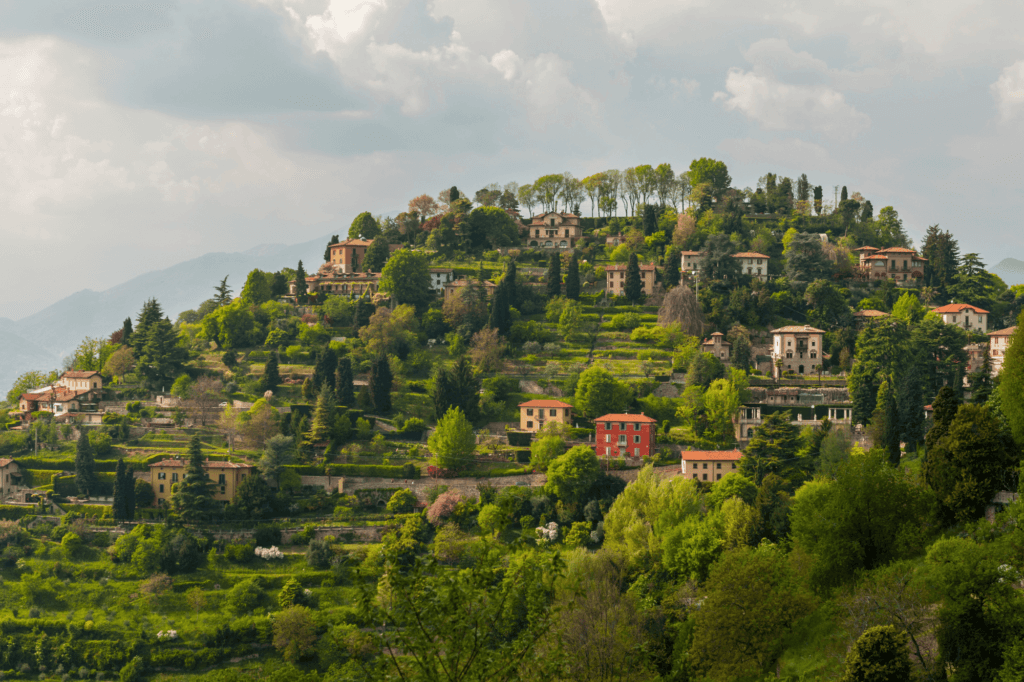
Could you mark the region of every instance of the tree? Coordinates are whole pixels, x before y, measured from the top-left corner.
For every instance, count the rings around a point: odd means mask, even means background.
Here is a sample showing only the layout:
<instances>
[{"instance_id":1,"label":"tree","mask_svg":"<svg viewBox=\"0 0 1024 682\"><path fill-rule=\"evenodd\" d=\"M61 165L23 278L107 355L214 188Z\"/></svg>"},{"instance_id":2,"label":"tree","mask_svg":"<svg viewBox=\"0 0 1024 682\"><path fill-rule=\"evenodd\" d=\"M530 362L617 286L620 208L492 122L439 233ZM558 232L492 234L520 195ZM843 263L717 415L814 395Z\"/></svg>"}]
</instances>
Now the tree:
<instances>
[{"instance_id":1,"label":"tree","mask_svg":"<svg viewBox=\"0 0 1024 682\"><path fill-rule=\"evenodd\" d=\"M372 357L368 379L368 389L373 408L377 414L384 414L390 411L392 406L391 393L393 378L388 357L383 352Z\"/></svg>"},{"instance_id":2,"label":"tree","mask_svg":"<svg viewBox=\"0 0 1024 682\"><path fill-rule=\"evenodd\" d=\"M565 443L562 438L556 435L549 435L540 438L536 438L531 442L530 449L530 464L533 469L543 472L547 470L549 464L566 451Z\"/></svg>"},{"instance_id":3,"label":"tree","mask_svg":"<svg viewBox=\"0 0 1024 682\"><path fill-rule=\"evenodd\" d=\"M760 486L765 477L772 473L782 475L793 466L792 462L800 448L799 431L791 422L791 415L789 410L769 413L757 428L740 461L740 473Z\"/></svg>"},{"instance_id":4,"label":"tree","mask_svg":"<svg viewBox=\"0 0 1024 682\"><path fill-rule=\"evenodd\" d=\"M519 243L519 233L515 222L505 210L494 206L483 206L474 210L463 220L458 224L458 228L468 242L470 249L478 251L488 247L497 248L515 245Z\"/></svg>"},{"instance_id":5,"label":"tree","mask_svg":"<svg viewBox=\"0 0 1024 682\"><path fill-rule=\"evenodd\" d=\"M984 350L982 365L968 376L968 383L971 389L971 399L974 404L985 404L989 399L993 391L992 370L990 354L987 349Z\"/></svg>"},{"instance_id":6,"label":"tree","mask_svg":"<svg viewBox=\"0 0 1024 682\"><path fill-rule=\"evenodd\" d=\"M462 410L457 407L451 407L438 421L437 428L428 440L428 446L437 465L442 468L457 471L468 467L475 447L476 441L472 425L467 419Z\"/></svg>"},{"instance_id":7,"label":"tree","mask_svg":"<svg viewBox=\"0 0 1024 682\"><path fill-rule=\"evenodd\" d=\"M786 263L786 275L792 282L808 282L829 277L831 269L831 263L823 252L821 240L816 235L805 233L799 233L794 235L785 251Z\"/></svg>"},{"instance_id":8,"label":"tree","mask_svg":"<svg viewBox=\"0 0 1024 682\"><path fill-rule=\"evenodd\" d=\"M549 299L557 297L561 295L561 261L557 253L552 253L549 258L548 267L546 277L546 292Z\"/></svg>"},{"instance_id":9,"label":"tree","mask_svg":"<svg viewBox=\"0 0 1024 682\"><path fill-rule=\"evenodd\" d=\"M387 240L383 235L377 235L373 240L364 255L363 264L363 270L367 272L380 272L387 261L390 254L389 247Z\"/></svg>"},{"instance_id":10,"label":"tree","mask_svg":"<svg viewBox=\"0 0 1024 682\"><path fill-rule=\"evenodd\" d=\"M435 367L430 394L434 405L435 419L440 420L452 407L460 409L469 421L475 421L479 415L479 394L481 383L469 361L463 355L452 367L440 364Z\"/></svg>"},{"instance_id":11,"label":"tree","mask_svg":"<svg viewBox=\"0 0 1024 682\"><path fill-rule=\"evenodd\" d=\"M923 442L925 421L922 396L923 392L917 368L913 365L907 368L900 380L896 396L896 405L898 417L898 426L899 440L906 444L907 452L915 451L918 445Z\"/></svg>"},{"instance_id":12,"label":"tree","mask_svg":"<svg viewBox=\"0 0 1024 682\"><path fill-rule=\"evenodd\" d=\"M271 517L273 513L274 498L274 491L262 476L247 476L241 481L236 489L235 496L231 504L242 518L257 520Z\"/></svg>"},{"instance_id":13,"label":"tree","mask_svg":"<svg viewBox=\"0 0 1024 682\"><path fill-rule=\"evenodd\" d=\"M123 345L111 354L104 366L104 371L112 377L120 378L132 370L135 364L135 358L132 350L128 345Z\"/></svg>"},{"instance_id":14,"label":"tree","mask_svg":"<svg viewBox=\"0 0 1024 682\"><path fill-rule=\"evenodd\" d=\"M732 181L724 162L702 157L691 162L689 169L689 179L692 186L696 186L700 184L706 184L710 186L713 195L717 198L721 197L729 187Z\"/></svg>"},{"instance_id":15,"label":"tree","mask_svg":"<svg viewBox=\"0 0 1024 682\"><path fill-rule=\"evenodd\" d=\"M319 391L325 387L332 392L335 390L335 375L337 364L337 356L334 350L329 346L325 346L316 352L316 359L312 379L312 383L314 390Z\"/></svg>"},{"instance_id":16,"label":"tree","mask_svg":"<svg viewBox=\"0 0 1024 682\"><path fill-rule=\"evenodd\" d=\"M928 310L914 293L908 291L903 294L892 308L892 316L900 319L909 324L918 324L923 320Z\"/></svg>"},{"instance_id":17,"label":"tree","mask_svg":"<svg viewBox=\"0 0 1024 682\"><path fill-rule=\"evenodd\" d=\"M178 337L169 320L164 317L158 303L153 298L144 305L138 328L132 336L138 362L137 371L143 376L150 387L157 388L168 385L175 375L180 374L186 355L185 349L178 345Z\"/></svg>"},{"instance_id":18,"label":"tree","mask_svg":"<svg viewBox=\"0 0 1024 682\"><path fill-rule=\"evenodd\" d=\"M408 249L401 249L393 254L387 261L382 270L378 289L382 292L390 294L393 301L398 305L409 304L421 308L425 307L432 296L430 285L429 263L426 254Z\"/></svg>"},{"instance_id":19,"label":"tree","mask_svg":"<svg viewBox=\"0 0 1024 682\"><path fill-rule=\"evenodd\" d=\"M260 306L271 298L271 282L273 275L270 273L266 273L258 269L254 269L248 275L241 296L243 302L246 306L255 307Z\"/></svg>"},{"instance_id":20,"label":"tree","mask_svg":"<svg viewBox=\"0 0 1024 682\"><path fill-rule=\"evenodd\" d=\"M319 391L311 425L304 442L311 446L316 447L329 441L336 416L336 406L331 393L326 386Z\"/></svg>"},{"instance_id":21,"label":"tree","mask_svg":"<svg viewBox=\"0 0 1024 682\"><path fill-rule=\"evenodd\" d=\"M889 247L895 246L902 247L908 247L910 242L909 238L904 230L902 221L897 212L891 205L880 209L875 225L878 235L878 240L881 245Z\"/></svg>"},{"instance_id":22,"label":"tree","mask_svg":"<svg viewBox=\"0 0 1024 682\"><path fill-rule=\"evenodd\" d=\"M702 336L707 325L701 305L692 289L685 285L681 285L673 288L666 294L658 311L658 326L665 327L678 324L682 333L692 336Z\"/></svg>"},{"instance_id":23,"label":"tree","mask_svg":"<svg viewBox=\"0 0 1024 682\"><path fill-rule=\"evenodd\" d=\"M270 356L265 364L263 374L260 380L260 388L263 392L267 391L275 392L282 381L279 370L279 353L275 350L271 350L269 354Z\"/></svg>"},{"instance_id":24,"label":"tree","mask_svg":"<svg viewBox=\"0 0 1024 682\"><path fill-rule=\"evenodd\" d=\"M338 358L335 374L335 390L336 402L340 405L348 407L353 407L355 403L353 384L354 379L352 371L351 361L346 355Z\"/></svg>"},{"instance_id":25,"label":"tree","mask_svg":"<svg viewBox=\"0 0 1024 682\"><path fill-rule=\"evenodd\" d=\"M602 470L592 447L581 445L572 448L550 462L547 471L547 481L544 488L545 492L569 504L579 504L600 476Z\"/></svg>"},{"instance_id":26,"label":"tree","mask_svg":"<svg viewBox=\"0 0 1024 682\"><path fill-rule=\"evenodd\" d=\"M635 253L630 253L629 260L627 266L623 291L627 299L635 305L639 303L643 294L643 289L638 259Z\"/></svg>"},{"instance_id":27,"label":"tree","mask_svg":"<svg viewBox=\"0 0 1024 682\"><path fill-rule=\"evenodd\" d=\"M75 483L80 495L87 497L96 492L97 480L93 455L93 451L86 429L80 429L80 434L76 445L75 466Z\"/></svg>"},{"instance_id":28,"label":"tree","mask_svg":"<svg viewBox=\"0 0 1024 682\"><path fill-rule=\"evenodd\" d=\"M292 461L294 454L294 443L292 439L283 435L277 435L266 441L263 452L257 463L257 467L264 478L270 481L277 483L284 467Z\"/></svg>"},{"instance_id":29,"label":"tree","mask_svg":"<svg viewBox=\"0 0 1024 682\"><path fill-rule=\"evenodd\" d=\"M331 258L331 246L340 243L339 235L332 235L325 249L324 256L324 262L330 262Z\"/></svg>"},{"instance_id":30,"label":"tree","mask_svg":"<svg viewBox=\"0 0 1024 682\"><path fill-rule=\"evenodd\" d=\"M565 284L565 297L571 300L578 300L580 295L580 277L578 259L575 250L572 253L567 269Z\"/></svg>"},{"instance_id":31,"label":"tree","mask_svg":"<svg viewBox=\"0 0 1024 682\"><path fill-rule=\"evenodd\" d=\"M500 338L498 330L494 328L485 328L475 333L471 340L469 355L478 369L483 372L497 371L501 365L500 359L505 346Z\"/></svg>"},{"instance_id":32,"label":"tree","mask_svg":"<svg viewBox=\"0 0 1024 682\"><path fill-rule=\"evenodd\" d=\"M351 225L348 234L348 239L355 239L372 240L380 234L380 227L378 223L369 212L363 212L356 216Z\"/></svg>"},{"instance_id":33,"label":"tree","mask_svg":"<svg viewBox=\"0 0 1024 682\"><path fill-rule=\"evenodd\" d=\"M301 259L297 265L295 277L295 291L297 302L303 302L308 290L308 286L306 280L306 274Z\"/></svg>"},{"instance_id":34,"label":"tree","mask_svg":"<svg viewBox=\"0 0 1024 682\"><path fill-rule=\"evenodd\" d=\"M704 248L704 253L700 262L700 277L715 280L736 279L741 273L741 268L739 260L732 257L733 249L728 236L724 234L714 234L707 239Z\"/></svg>"},{"instance_id":35,"label":"tree","mask_svg":"<svg viewBox=\"0 0 1024 682\"><path fill-rule=\"evenodd\" d=\"M681 276L680 271L680 254L674 247L670 247L666 252L664 259L664 266L662 274L662 281L665 289L671 289L679 285Z\"/></svg>"},{"instance_id":36,"label":"tree","mask_svg":"<svg viewBox=\"0 0 1024 682\"><path fill-rule=\"evenodd\" d=\"M188 449L189 461L182 481L177 484L177 488L172 495L172 506L184 523L191 524L204 520L207 516L212 506L212 483L203 467L201 438L197 434L192 436Z\"/></svg>"},{"instance_id":37,"label":"tree","mask_svg":"<svg viewBox=\"0 0 1024 682\"><path fill-rule=\"evenodd\" d=\"M227 284L228 276L225 276L215 288L216 295L214 299L216 302L217 306L223 306L230 303L232 290ZM127 318L125 328L127 334L124 338L124 342L128 344L128 338L131 334L131 323L130 318Z\"/></svg>"},{"instance_id":38,"label":"tree","mask_svg":"<svg viewBox=\"0 0 1024 682\"><path fill-rule=\"evenodd\" d=\"M135 509L152 506L155 501L155 494L150 483L141 479L136 479L134 487L134 493Z\"/></svg>"},{"instance_id":39,"label":"tree","mask_svg":"<svg viewBox=\"0 0 1024 682\"><path fill-rule=\"evenodd\" d=\"M852 319L850 308L847 302L847 292L837 287L829 281L820 278L807 286L804 299L808 306L808 320L814 326L830 330L845 326L850 326Z\"/></svg>"},{"instance_id":40,"label":"tree","mask_svg":"<svg viewBox=\"0 0 1024 682\"><path fill-rule=\"evenodd\" d=\"M510 310L511 304L509 286L504 278L499 284L492 298L489 326L494 329L503 336L507 336L508 332L511 327L512 321Z\"/></svg>"},{"instance_id":41,"label":"tree","mask_svg":"<svg viewBox=\"0 0 1024 682\"><path fill-rule=\"evenodd\" d=\"M705 596L701 608L697 613L690 654L697 668L714 679L736 679L766 672L781 653L784 638L796 622L811 610L811 603L800 591L796 579L787 563L785 554L771 546L755 550L740 548L725 552L713 566L703 592Z\"/></svg>"},{"instance_id":42,"label":"tree","mask_svg":"<svg viewBox=\"0 0 1024 682\"><path fill-rule=\"evenodd\" d=\"M119 459L115 471L112 510L115 521L124 521L131 520L134 509L129 509L129 495L134 499L134 478L123 459Z\"/></svg>"},{"instance_id":43,"label":"tree","mask_svg":"<svg viewBox=\"0 0 1024 682\"><path fill-rule=\"evenodd\" d=\"M615 413L622 412L628 405L632 397L630 388L617 380L605 369L598 367L590 367L581 374L576 387L575 400L575 407L581 414L593 418L609 413Z\"/></svg>"},{"instance_id":44,"label":"tree","mask_svg":"<svg viewBox=\"0 0 1024 682\"><path fill-rule=\"evenodd\" d=\"M858 639L852 650L847 655L845 673L841 682L908 682L911 678L911 667L907 649L907 634L892 625L868 628Z\"/></svg>"},{"instance_id":45,"label":"tree","mask_svg":"<svg viewBox=\"0 0 1024 682\"><path fill-rule=\"evenodd\" d=\"M897 389L891 376L887 379L882 381L878 393L875 411L871 420L876 429L876 445L885 452L892 466L898 466L901 458L900 422L896 396Z\"/></svg>"},{"instance_id":46,"label":"tree","mask_svg":"<svg viewBox=\"0 0 1024 682\"><path fill-rule=\"evenodd\" d=\"M386 506L387 511L394 514L407 513L413 511L417 502L416 496L408 489L400 489L392 495Z\"/></svg>"},{"instance_id":47,"label":"tree","mask_svg":"<svg viewBox=\"0 0 1024 682\"><path fill-rule=\"evenodd\" d=\"M1024 400L1020 397L1024 395L1024 312L1018 319L1016 329L1009 339L1009 347L1005 354L1003 368L1001 372L998 390L1002 400L1002 410L1009 424L1012 435L1018 446L1024 450Z\"/></svg>"},{"instance_id":48,"label":"tree","mask_svg":"<svg viewBox=\"0 0 1024 682\"><path fill-rule=\"evenodd\" d=\"M302 606L292 606L276 614L273 623L273 644L282 654L286 661L295 663L308 653L312 651L317 639L317 625L309 608Z\"/></svg>"}]
</instances>

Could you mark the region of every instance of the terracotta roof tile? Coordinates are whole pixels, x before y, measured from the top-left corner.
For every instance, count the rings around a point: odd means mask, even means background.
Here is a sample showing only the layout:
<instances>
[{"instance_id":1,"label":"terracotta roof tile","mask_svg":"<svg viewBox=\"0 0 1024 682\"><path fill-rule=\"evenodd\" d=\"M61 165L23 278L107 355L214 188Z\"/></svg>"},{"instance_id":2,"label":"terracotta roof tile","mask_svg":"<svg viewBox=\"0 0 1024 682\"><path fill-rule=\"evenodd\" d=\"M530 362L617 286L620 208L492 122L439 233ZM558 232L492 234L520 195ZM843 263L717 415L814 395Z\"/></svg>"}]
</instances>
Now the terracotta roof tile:
<instances>
[{"instance_id":1,"label":"terracotta roof tile","mask_svg":"<svg viewBox=\"0 0 1024 682\"><path fill-rule=\"evenodd\" d=\"M735 461L741 459L743 455L739 450L731 450L727 451L683 451L680 458L685 461Z\"/></svg>"},{"instance_id":2,"label":"terracotta roof tile","mask_svg":"<svg viewBox=\"0 0 1024 682\"><path fill-rule=\"evenodd\" d=\"M1016 326L988 333L988 336L1010 336L1016 331Z\"/></svg>"},{"instance_id":3,"label":"terracotta roof tile","mask_svg":"<svg viewBox=\"0 0 1024 682\"><path fill-rule=\"evenodd\" d=\"M767 255L755 252L740 252L732 255L732 257L737 258L755 258L770 259Z\"/></svg>"},{"instance_id":4,"label":"terracotta roof tile","mask_svg":"<svg viewBox=\"0 0 1024 682\"><path fill-rule=\"evenodd\" d=\"M65 378L81 379L88 378L101 374L97 371L65 371L61 376L61 378Z\"/></svg>"},{"instance_id":5,"label":"terracotta roof tile","mask_svg":"<svg viewBox=\"0 0 1024 682\"><path fill-rule=\"evenodd\" d=\"M596 419L595 422L602 422L606 421L617 422L630 422L653 423L657 423L657 420L642 414L607 414Z\"/></svg>"},{"instance_id":6,"label":"terracotta roof tile","mask_svg":"<svg viewBox=\"0 0 1024 682\"><path fill-rule=\"evenodd\" d=\"M779 333L817 333L824 334L824 331L807 325L801 326L787 326L772 330L772 334Z\"/></svg>"},{"instance_id":7,"label":"terracotta roof tile","mask_svg":"<svg viewBox=\"0 0 1024 682\"><path fill-rule=\"evenodd\" d=\"M966 311L975 312L981 314L987 314L989 311L981 309L975 306L969 304L953 303L941 307L935 308L931 311L938 314L951 313L958 313Z\"/></svg>"},{"instance_id":8,"label":"terracotta roof tile","mask_svg":"<svg viewBox=\"0 0 1024 682\"><path fill-rule=\"evenodd\" d=\"M546 407L567 408L571 408L574 406L557 400L537 399L524 402L517 405L520 407Z\"/></svg>"}]
</instances>

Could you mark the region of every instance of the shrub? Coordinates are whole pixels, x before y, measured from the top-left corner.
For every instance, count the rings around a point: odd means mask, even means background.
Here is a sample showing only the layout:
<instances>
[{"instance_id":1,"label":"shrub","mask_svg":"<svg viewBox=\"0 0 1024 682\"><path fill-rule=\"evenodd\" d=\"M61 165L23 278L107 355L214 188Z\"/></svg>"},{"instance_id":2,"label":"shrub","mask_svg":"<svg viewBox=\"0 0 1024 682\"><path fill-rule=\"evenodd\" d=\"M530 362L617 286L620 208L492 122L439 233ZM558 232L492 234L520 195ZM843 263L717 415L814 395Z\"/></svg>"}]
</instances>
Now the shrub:
<instances>
[{"instance_id":1,"label":"shrub","mask_svg":"<svg viewBox=\"0 0 1024 682\"><path fill-rule=\"evenodd\" d=\"M394 493L388 503L386 508L388 512L395 513L408 513L414 509L417 501L416 496L408 489L403 489Z\"/></svg>"},{"instance_id":2,"label":"shrub","mask_svg":"<svg viewBox=\"0 0 1024 682\"><path fill-rule=\"evenodd\" d=\"M306 560L308 565L312 568L319 570L327 569L331 564L334 554L330 544L326 539L314 539L310 541L306 554Z\"/></svg>"},{"instance_id":3,"label":"shrub","mask_svg":"<svg viewBox=\"0 0 1024 682\"><path fill-rule=\"evenodd\" d=\"M427 510L427 518L430 523L434 525L438 525L451 516L459 503L463 500L463 496L457 492L452 491L441 494Z\"/></svg>"},{"instance_id":4,"label":"shrub","mask_svg":"<svg viewBox=\"0 0 1024 682\"><path fill-rule=\"evenodd\" d=\"M251 612L261 603L263 596L263 591L256 577L241 581L232 587L227 596L227 603L230 609L237 615L243 615Z\"/></svg>"},{"instance_id":5,"label":"shrub","mask_svg":"<svg viewBox=\"0 0 1024 682\"><path fill-rule=\"evenodd\" d=\"M140 656L136 656L121 668L119 675L120 682L137 682L141 677L143 662Z\"/></svg>"}]
</instances>

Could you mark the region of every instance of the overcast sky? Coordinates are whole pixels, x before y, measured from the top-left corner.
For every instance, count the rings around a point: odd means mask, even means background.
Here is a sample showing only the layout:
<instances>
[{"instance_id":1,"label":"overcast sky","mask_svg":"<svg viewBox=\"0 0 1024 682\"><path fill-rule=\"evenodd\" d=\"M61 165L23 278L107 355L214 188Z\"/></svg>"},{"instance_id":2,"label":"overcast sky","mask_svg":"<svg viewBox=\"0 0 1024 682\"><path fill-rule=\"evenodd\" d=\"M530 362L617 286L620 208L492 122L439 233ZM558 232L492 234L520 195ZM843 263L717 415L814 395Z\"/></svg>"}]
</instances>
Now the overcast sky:
<instances>
[{"instance_id":1,"label":"overcast sky","mask_svg":"<svg viewBox=\"0 0 1024 682\"><path fill-rule=\"evenodd\" d=\"M212 251L241 250L264 242L296 243L346 228L358 211L397 212L415 195L455 184L470 193L491 182L530 182L541 174L568 171L579 177L605 169L666 162L684 169L695 156L725 160L738 187L753 186L764 172L808 176L814 185L845 185L872 200L875 209L894 204L915 242L932 222L956 233L963 251L979 251L990 266L1007 256L1024 258L1024 4L1001 0L824 2L807 0L731 2L672 0L262 0L146 1L5 0L0 5L0 315L18 319L81 288L104 289L139 274Z\"/></svg>"}]
</instances>

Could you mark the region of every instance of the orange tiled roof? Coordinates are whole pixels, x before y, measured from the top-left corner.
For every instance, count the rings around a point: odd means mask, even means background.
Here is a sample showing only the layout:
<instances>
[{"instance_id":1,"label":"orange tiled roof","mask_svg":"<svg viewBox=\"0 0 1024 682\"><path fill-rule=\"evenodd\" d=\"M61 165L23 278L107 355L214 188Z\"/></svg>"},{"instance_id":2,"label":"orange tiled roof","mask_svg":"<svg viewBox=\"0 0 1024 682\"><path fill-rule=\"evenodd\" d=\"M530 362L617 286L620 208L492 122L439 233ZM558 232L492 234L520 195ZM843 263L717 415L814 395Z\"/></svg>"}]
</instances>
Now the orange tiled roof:
<instances>
[{"instance_id":1,"label":"orange tiled roof","mask_svg":"<svg viewBox=\"0 0 1024 682\"><path fill-rule=\"evenodd\" d=\"M4 459L0 459L0 468L1 468L5 467L14 462L14 460L9 458L2 458Z\"/></svg>"},{"instance_id":2,"label":"orange tiled roof","mask_svg":"<svg viewBox=\"0 0 1024 682\"><path fill-rule=\"evenodd\" d=\"M88 378L100 374L98 371L65 371L61 376L61 378L68 377L66 378L81 379Z\"/></svg>"},{"instance_id":3,"label":"orange tiled roof","mask_svg":"<svg viewBox=\"0 0 1024 682\"><path fill-rule=\"evenodd\" d=\"M767 255L755 252L740 252L732 255L732 257L737 258L755 258L770 259Z\"/></svg>"},{"instance_id":4,"label":"orange tiled roof","mask_svg":"<svg viewBox=\"0 0 1024 682\"><path fill-rule=\"evenodd\" d=\"M1016 326L988 333L989 336L1010 336L1016 331Z\"/></svg>"},{"instance_id":5,"label":"orange tiled roof","mask_svg":"<svg viewBox=\"0 0 1024 682\"><path fill-rule=\"evenodd\" d=\"M653 423L657 423L657 420L642 414L607 414L596 419L595 422L611 421L612 422L632 422Z\"/></svg>"},{"instance_id":6,"label":"orange tiled roof","mask_svg":"<svg viewBox=\"0 0 1024 682\"><path fill-rule=\"evenodd\" d=\"M735 461L741 459L743 455L739 450L731 450L727 451L683 451L680 458L685 461L712 461L716 460L723 461Z\"/></svg>"},{"instance_id":7,"label":"orange tiled roof","mask_svg":"<svg viewBox=\"0 0 1024 682\"><path fill-rule=\"evenodd\" d=\"M824 334L824 331L807 325L799 326L792 325L772 330L772 333L817 333Z\"/></svg>"},{"instance_id":8,"label":"orange tiled roof","mask_svg":"<svg viewBox=\"0 0 1024 682\"><path fill-rule=\"evenodd\" d=\"M203 462L203 468L217 469L221 468L228 469L250 469L254 466L247 464L242 464L233 462L219 461L210 461L208 460ZM182 468L187 466L188 461L184 459L166 459L149 465L151 468L156 467L177 467Z\"/></svg>"},{"instance_id":9,"label":"orange tiled roof","mask_svg":"<svg viewBox=\"0 0 1024 682\"><path fill-rule=\"evenodd\" d=\"M932 310L937 314L952 313L958 313L966 311L969 311L981 314L986 314L990 312L969 304L954 303L939 307Z\"/></svg>"},{"instance_id":10,"label":"orange tiled roof","mask_svg":"<svg viewBox=\"0 0 1024 682\"><path fill-rule=\"evenodd\" d=\"M615 265L610 265L605 268L606 272L611 271L622 271L627 269L628 265L619 264ZM639 264L639 269L642 271L651 271L655 269L655 266L652 264Z\"/></svg>"},{"instance_id":11,"label":"orange tiled roof","mask_svg":"<svg viewBox=\"0 0 1024 682\"><path fill-rule=\"evenodd\" d=\"M520 407L548 407L567 408L571 408L574 406L557 400L537 399L524 402L517 405Z\"/></svg>"}]
</instances>

